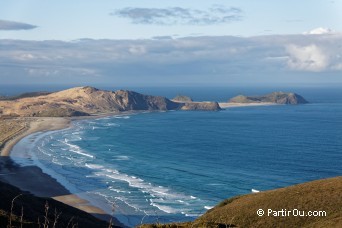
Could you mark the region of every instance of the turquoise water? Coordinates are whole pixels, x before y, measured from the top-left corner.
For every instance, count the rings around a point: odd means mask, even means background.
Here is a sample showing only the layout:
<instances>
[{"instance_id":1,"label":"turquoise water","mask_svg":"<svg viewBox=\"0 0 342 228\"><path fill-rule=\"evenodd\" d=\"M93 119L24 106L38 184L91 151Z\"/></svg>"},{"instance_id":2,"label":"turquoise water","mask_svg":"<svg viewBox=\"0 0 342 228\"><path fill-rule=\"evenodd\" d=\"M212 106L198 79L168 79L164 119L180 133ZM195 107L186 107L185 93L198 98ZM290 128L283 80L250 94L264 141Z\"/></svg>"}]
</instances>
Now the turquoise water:
<instances>
[{"instance_id":1,"label":"turquoise water","mask_svg":"<svg viewBox=\"0 0 342 228\"><path fill-rule=\"evenodd\" d=\"M29 153L34 162L59 180L73 192L77 193L118 217L121 221L130 226L138 224L142 221L151 222L187 221L195 218L224 199L237 195L250 193L252 188L262 191L317 179L342 175L341 161L342 141L342 93L338 90L305 90L303 96L313 103L305 105L287 106L283 105L233 108L217 112L188 112L182 111L143 113L108 117L74 122L72 128L34 137L34 142ZM196 98L204 95L193 93Z\"/></svg>"}]
</instances>

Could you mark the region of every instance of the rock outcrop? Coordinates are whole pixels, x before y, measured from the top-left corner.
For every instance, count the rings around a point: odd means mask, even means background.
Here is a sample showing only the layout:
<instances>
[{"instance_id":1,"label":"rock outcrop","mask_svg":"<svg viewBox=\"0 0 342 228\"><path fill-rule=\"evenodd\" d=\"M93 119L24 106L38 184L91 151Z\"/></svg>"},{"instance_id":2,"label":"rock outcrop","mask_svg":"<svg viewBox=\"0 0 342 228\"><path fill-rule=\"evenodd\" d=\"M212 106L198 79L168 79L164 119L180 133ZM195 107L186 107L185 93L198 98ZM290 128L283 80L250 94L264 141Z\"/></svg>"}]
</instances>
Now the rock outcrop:
<instances>
[{"instance_id":1,"label":"rock outcrop","mask_svg":"<svg viewBox=\"0 0 342 228\"><path fill-rule=\"evenodd\" d=\"M183 103L189 102L193 102L192 98L188 96L182 95L178 95L172 99L172 101L179 102L185 102Z\"/></svg>"},{"instance_id":2,"label":"rock outcrop","mask_svg":"<svg viewBox=\"0 0 342 228\"><path fill-rule=\"evenodd\" d=\"M181 105L170 100L164 97L158 96L153 96L145 95L131 91L121 90L114 92L114 96L116 101L120 106L120 111L141 110L174 110L178 109L182 106Z\"/></svg>"},{"instance_id":3,"label":"rock outcrop","mask_svg":"<svg viewBox=\"0 0 342 228\"><path fill-rule=\"evenodd\" d=\"M181 108L181 110L188 110L205 111L217 111L222 110L217 102L187 102L189 103L184 103Z\"/></svg>"},{"instance_id":4,"label":"rock outcrop","mask_svg":"<svg viewBox=\"0 0 342 228\"><path fill-rule=\"evenodd\" d=\"M309 103L303 97L295 93L275 92L269 94L260 96L248 96L240 95L230 99L229 102L234 103L260 103L264 102L266 103L287 104L304 104Z\"/></svg>"}]
</instances>

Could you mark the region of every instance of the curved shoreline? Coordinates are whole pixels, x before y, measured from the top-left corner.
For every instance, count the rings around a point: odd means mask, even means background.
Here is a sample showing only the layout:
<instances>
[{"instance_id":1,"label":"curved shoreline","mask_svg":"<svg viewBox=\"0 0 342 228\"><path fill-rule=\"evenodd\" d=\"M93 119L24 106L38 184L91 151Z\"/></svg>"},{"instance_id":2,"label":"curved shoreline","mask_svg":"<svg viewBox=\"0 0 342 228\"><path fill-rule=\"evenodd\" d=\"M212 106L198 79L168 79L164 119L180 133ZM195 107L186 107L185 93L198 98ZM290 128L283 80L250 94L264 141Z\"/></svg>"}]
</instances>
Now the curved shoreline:
<instances>
[{"instance_id":1,"label":"curved shoreline","mask_svg":"<svg viewBox=\"0 0 342 228\"><path fill-rule=\"evenodd\" d=\"M38 117L40 118L23 118L27 121L28 127L18 134L11 137L11 139L4 143L4 146L1 152L0 161L0 171L5 174L0 175L0 180L4 181L24 191L27 191L37 196L44 197L49 197L68 205L86 212L104 221L109 222L112 216L101 209L92 204L87 200L82 198L66 189L66 187L56 179L45 173L39 166L28 166L24 167L14 162L10 157L12 149L22 140L35 133L41 132L41 133L65 129L71 127L71 118L48 117L44 118ZM113 219L116 223L120 223Z\"/></svg>"},{"instance_id":2,"label":"curved shoreline","mask_svg":"<svg viewBox=\"0 0 342 228\"><path fill-rule=\"evenodd\" d=\"M25 137L34 133L41 132L49 131L58 130L64 129L70 127L71 120L66 118L52 117L45 117L47 118L39 117L33 117L31 118L25 118L22 120L26 121L29 126L20 133L16 135L12 136L12 138L6 142L5 142L3 147L1 151L1 156L10 156L10 153L13 148L19 141Z\"/></svg>"},{"instance_id":3,"label":"curved shoreline","mask_svg":"<svg viewBox=\"0 0 342 228\"><path fill-rule=\"evenodd\" d=\"M60 181L45 173L42 169L36 166L28 171L15 172L16 175L7 175L0 178L1 179L23 190L28 191L38 196L50 197L67 205L77 208L108 222L111 216L103 210L91 204L91 202L75 194L70 193ZM42 132L40 133L64 129L70 127L73 120L100 118L112 115L125 115L129 113L136 113L131 111L130 112L114 113L109 113L92 116L68 118L66 117L33 117L19 118L27 123L28 127L18 134L12 136L11 139L6 142L1 152L1 157L4 158L10 159L11 151L16 144L26 137L35 133ZM231 104L222 108L230 108L248 106L260 106L273 105L268 103L257 104ZM0 163L0 170L11 173L3 169L4 165ZM41 189L41 185L51 185L47 188ZM54 188L61 190L54 191ZM27 168L22 166L23 170ZM225 104L224 102L219 105Z\"/></svg>"}]
</instances>

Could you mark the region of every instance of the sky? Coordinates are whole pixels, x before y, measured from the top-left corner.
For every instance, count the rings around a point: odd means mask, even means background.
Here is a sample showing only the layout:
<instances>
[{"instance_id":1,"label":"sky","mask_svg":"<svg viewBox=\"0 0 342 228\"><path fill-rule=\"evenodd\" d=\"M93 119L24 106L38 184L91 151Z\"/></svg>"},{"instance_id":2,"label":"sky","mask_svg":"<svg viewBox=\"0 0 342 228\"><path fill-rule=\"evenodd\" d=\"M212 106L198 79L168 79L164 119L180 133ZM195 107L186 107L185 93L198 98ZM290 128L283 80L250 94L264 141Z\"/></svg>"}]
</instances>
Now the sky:
<instances>
[{"instance_id":1,"label":"sky","mask_svg":"<svg viewBox=\"0 0 342 228\"><path fill-rule=\"evenodd\" d=\"M209 36L220 36L225 35L232 36L251 36L277 34L298 34L319 27L328 28L338 31L342 31L342 0L336 0L290 0L286 1L280 0L213 0L209 1L205 0L187 1L181 0L165 0L161 1L153 0L103 0L99 1L87 0L60 0L56 1L48 0L2 0L0 10L1 20L32 25L31 29L25 25L21 31L19 25L12 30L1 30L0 38L6 39L43 40L73 40L83 38L104 39L132 39L151 38L155 36L166 36L179 37L204 35Z\"/></svg>"},{"instance_id":2,"label":"sky","mask_svg":"<svg viewBox=\"0 0 342 228\"><path fill-rule=\"evenodd\" d=\"M0 0L0 84L76 83L81 82L92 84L99 83L115 83L119 85L149 86L160 85L180 85L289 84L342 84L342 0L271 0L214 0L210 1L148 0L75 0L71 1L61 0Z\"/></svg>"}]
</instances>

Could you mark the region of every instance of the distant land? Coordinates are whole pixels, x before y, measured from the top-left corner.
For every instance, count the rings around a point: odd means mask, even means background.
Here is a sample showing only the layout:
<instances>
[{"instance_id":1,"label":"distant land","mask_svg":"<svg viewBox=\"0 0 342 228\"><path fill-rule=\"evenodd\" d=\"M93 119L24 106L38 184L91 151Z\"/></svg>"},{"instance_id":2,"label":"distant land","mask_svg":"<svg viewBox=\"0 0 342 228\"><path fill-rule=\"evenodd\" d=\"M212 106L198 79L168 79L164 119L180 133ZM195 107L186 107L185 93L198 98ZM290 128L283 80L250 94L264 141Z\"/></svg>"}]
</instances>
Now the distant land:
<instances>
[{"instance_id":1,"label":"distant land","mask_svg":"<svg viewBox=\"0 0 342 228\"><path fill-rule=\"evenodd\" d=\"M240 95L230 99L228 102L237 103L258 103L265 102L279 104L304 104L309 103L303 97L295 93L275 92L272 93L260 96L248 96Z\"/></svg>"},{"instance_id":2,"label":"distant land","mask_svg":"<svg viewBox=\"0 0 342 228\"><path fill-rule=\"evenodd\" d=\"M131 111L141 111L145 110L150 111L186 110L218 111L224 108L229 107L258 105L281 104L303 104L308 102L302 97L294 93L275 92L264 96L238 96L231 99L226 103L219 103L215 101L207 101L195 102L188 96L180 95L171 100L166 97L145 95L132 91L125 90L111 91L101 90L89 86L85 87L77 87L53 93L43 92L26 93L18 96L10 97L1 97L0 102L0 116L41 117L64 117L85 116L124 112Z\"/></svg>"},{"instance_id":3,"label":"distant land","mask_svg":"<svg viewBox=\"0 0 342 228\"><path fill-rule=\"evenodd\" d=\"M342 227L342 195L341 191L342 187L342 177L337 177L333 178L325 179L305 183L278 189L238 196L225 200L192 222L161 225L156 224L150 225L143 225L139 228L156 228L177 227L181 228L202 227L210 228L225 227L318 227ZM292 214L288 216L282 216L280 211L279 216L268 216L268 209L275 211L279 211L284 210L288 211L296 209L302 214L311 211L321 212L321 216L292 216ZM263 216L258 216L257 211L261 208L264 212Z\"/></svg>"}]
</instances>

